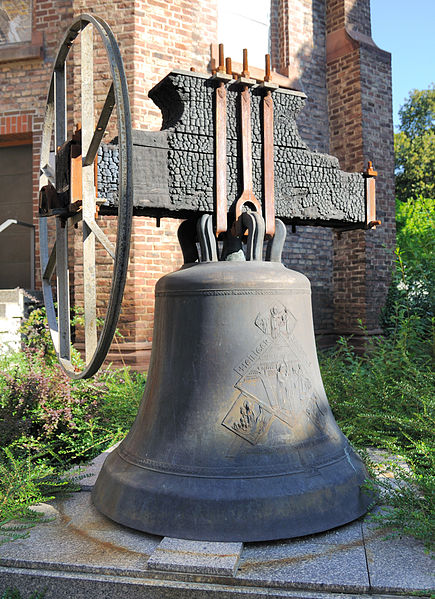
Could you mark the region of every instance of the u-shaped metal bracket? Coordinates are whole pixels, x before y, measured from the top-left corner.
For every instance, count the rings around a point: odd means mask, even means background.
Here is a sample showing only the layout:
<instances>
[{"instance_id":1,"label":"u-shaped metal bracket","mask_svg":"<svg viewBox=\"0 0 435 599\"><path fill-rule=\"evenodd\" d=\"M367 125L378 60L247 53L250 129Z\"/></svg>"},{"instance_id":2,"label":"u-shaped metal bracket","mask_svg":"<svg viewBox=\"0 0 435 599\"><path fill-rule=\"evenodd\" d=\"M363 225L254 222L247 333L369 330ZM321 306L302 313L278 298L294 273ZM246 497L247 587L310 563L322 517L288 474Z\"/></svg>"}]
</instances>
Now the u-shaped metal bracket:
<instances>
[{"instance_id":1,"label":"u-shaped metal bracket","mask_svg":"<svg viewBox=\"0 0 435 599\"><path fill-rule=\"evenodd\" d=\"M281 262L282 254L283 249L286 237L287 230L286 227L282 221L278 219L275 219L275 232L274 236L270 239L267 245L266 252L266 261L277 262Z\"/></svg>"},{"instance_id":2,"label":"u-shaped metal bracket","mask_svg":"<svg viewBox=\"0 0 435 599\"><path fill-rule=\"evenodd\" d=\"M200 245L201 253L201 261L203 262L218 261L217 244L213 229L213 215L205 214L200 217L197 223L197 234Z\"/></svg>"},{"instance_id":3,"label":"u-shaped metal bracket","mask_svg":"<svg viewBox=\"0 0 435 599\"><path fill-rule=\"evenodd\" d=\"M260 213L256 212L244 212L241 217L242 225L247 228L248 232L246 255L246 261L258 260L262 260L263 254L263 246L265 231L265 225L264 220Z\"/></svg>"}]
</instances>

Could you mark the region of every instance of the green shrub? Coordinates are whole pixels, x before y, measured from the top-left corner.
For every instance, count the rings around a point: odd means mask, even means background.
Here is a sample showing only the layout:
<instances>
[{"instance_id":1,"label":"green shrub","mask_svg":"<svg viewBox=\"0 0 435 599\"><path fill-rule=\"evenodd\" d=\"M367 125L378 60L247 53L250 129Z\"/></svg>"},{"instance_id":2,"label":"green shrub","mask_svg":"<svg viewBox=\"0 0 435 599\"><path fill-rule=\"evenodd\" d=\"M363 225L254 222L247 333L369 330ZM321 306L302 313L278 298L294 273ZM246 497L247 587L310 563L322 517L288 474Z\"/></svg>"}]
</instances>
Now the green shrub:
<instances>
[{"instance_id":1,"label":"green shrub","mask_svg":"<svg viewBox=\"0 0 435 599\"><path fill-rule=\"evenodd\" d=\"M47 465L45 461L29 455L25 456L21 454L15 455L11 448L5 448L0 451L0 545L10 540L27 536L27 530L38 522L46 520L42 515L29 509L32 505L52 500L55 495L64 494L77 490L77 475L60 471L52 466Z\"/></svg>"},{"instance_id":2,"label":"green shrub","mask_svg":"<svg viewBox=\"0 0 435 599\"><path fill-rule=\"evenodd\" d=\"M20 332L23 340L23 346L30 350L37 350L44 358L45 362L49 365L55 364L57 360L51 337L46 315L46 311L44 307L40 307L33 310L22 324L20 328Z\"/></svg>"},{"instance_id":3,"label":"green shrub","mask_svg":"<svg viewBox=\"0 0 435 599\"><path fill-rule=\"evenodd\" d=\"M386 304L382 315L381 322L387 335L395 337L401 335L404 340L404 332L408 335L407 342L410 350L417 359L427 358L433 361L435 354L435 200L420 197L403 202L397 202L396 208L397 224L397 244L395 265ZM409 346L414 342L414 347Z\"/></svg>"},{"instance_id":4,"label":"green shrub","mask_svg":"<svg viewBox=\"0 0 435 599\"><path fill-rule=\"evenodd\" d=\"M320 359L323 379L329 402L340 427L353 444L358 448L378 447L392 454L401 456L409 466L409 470L394 469L400 483L397 487L384 480L384 495L391 508L383 514L382 521L399 532L408 532L423 540L428 547L433 546L435 521L433 508L435 484L435 375L425 357L414 353L418 343L419 327L415 317L408 322L403 322L396 337L382 338L373 341L366 356L357 356L347 340L342 339L335 351L321 354Z\"/></svg>"},{"instance_id":5,"label":"green shrub","mask_svg":"<svg viewBox=\"0 0 435 599\"><path fill-rule=\"evenodd\" d=\"M35 503L47 501L62 492L68 492L77 488L75 479L67 472L73 465L87 462L124 437L134 420L143 392L146 376L130 372L128 368L102 370L90 380L70 380L57 363L43 308L33 312L22 328L24 344L23 351L0 356L0 446L4 448L0 453L0 543L27 535L26 530L42 518L28 508ZM73 358L79 363L79 356Z\"/></svg>"},{"instance_id":6,"label":"green shrub","mask_svg":"<svg viewBox=\"0 0 435 599\"><path fill-rule=\"evenodd\" d=\"M420 364L404 351L401 345L394 344L391 340L382 338L373 342L369 354L361 357L355 354L348 341L340 339L340 348L331 353L321 355L322 376L331 406L344 433L358 446L375 446L401 452L405 449L421 467L430 466L429 453L424 447L425 441L433 439L435 398L435 376L429 367Z\"/></svg>"},{"instance_id":7,"label":"green shrub","mask_svg":"<svg viewBox=\"0 0 435 599\"><path fill-rule=\"evenodd\" d=\"M87 461L123 437L129 429L135 416L143 391L145 375L131 374L128 369L116 370L106 369L90 380L70 380L58 365L46 360L47 354L38 348L26 348L22 353L0 358L0 443L2 447L12 446L15 452L29 451L40 458L45 455L47 463L60 465L65 468L72 464Z\"/></svg>"},{"instance_id":8,"label":"green shrub","mask_svg":"<svg viewBox=\"0 0 435 599\"><path fill-rule=\"evenodd\" d=\"M380 513L375 514L371 517L382 526L388 527L397 535L411 535L423 541L429 550L435 550L435 519L434 515L435 495L435 479L433 468L431 473L417 474L414 469L409 470L399 466L392 466L391 470L394 477L393 481L388 478L379 478L377 482L383 494L383 505Z\"/></svg>"},{"instance_id":9,"label":"green shrub","mask_svg":"<svg viewBox=\"0 0 435 599\"><path fill-rule=\"evenodd\" d=\"M11 355L8 370L3 357L2 362L0 397L0 436L3 449L0 453L0 542L20 537L41 518L28 508L33 504L47 501L62 492L69 492L78 488L75 479L66 472L73 465L87 462L125 436L134 420L143 391L146 376L131 374L128 369L103 371L96 380L80 381L69 380L57 366L48 367L39 353L26 353L17 356ZM11 521L19 520L19 524L11 527Z\"/></svg>"}]
</instances>

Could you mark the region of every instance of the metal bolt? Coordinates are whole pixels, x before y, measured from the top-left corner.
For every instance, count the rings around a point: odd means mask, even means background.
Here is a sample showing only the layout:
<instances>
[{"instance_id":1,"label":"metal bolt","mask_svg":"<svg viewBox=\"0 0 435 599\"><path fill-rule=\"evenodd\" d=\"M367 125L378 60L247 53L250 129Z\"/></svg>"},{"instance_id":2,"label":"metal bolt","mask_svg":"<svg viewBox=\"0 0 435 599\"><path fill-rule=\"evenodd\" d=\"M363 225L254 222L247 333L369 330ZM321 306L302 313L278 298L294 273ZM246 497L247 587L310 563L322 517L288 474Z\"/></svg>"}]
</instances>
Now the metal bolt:
<instances>
[{"instance_id":1,"label":"metal bolt","mask_svg":"<svg viewBox=\"0 0 435 599\"><path fill-rule=\"evenodd\" d=\"M374 170L372 161L368 161L368 166L365 172L366 176L372 177L376 177L377 175L377 171Z\"/></svg>"},{"instance_id":2,"label":"metal bolt","mask_svg":"<svg viewBox=\"0 0 435 599\"><path fill-rule=\"evenodd\" d=\"M250 74L248 68L248 51L245 47L245 49L243 49L243 64L242 77L250 78Z\"/></svg>"},{"instance_id":3,"label":"metal bolt","mask_svg":"<svg viewBox=\"0 0 435 599\"><path fill-rule=\"evenodd\" d=\"M223 72L225 71L224 56L224 46L221 42L221 44L219 44L219 59L218 72Z\"/></svg>"},{"instance_id":4,"label":"metal bolt","mask_svg":"<svg viewBox=\"0 0 435 599\"><path fill-rule=\"evenodd\" d=\"M270 54L266 54L265 57L265 74L264 81L269 82L271 81L271 69Z\"/></svg>"}]
</instances>

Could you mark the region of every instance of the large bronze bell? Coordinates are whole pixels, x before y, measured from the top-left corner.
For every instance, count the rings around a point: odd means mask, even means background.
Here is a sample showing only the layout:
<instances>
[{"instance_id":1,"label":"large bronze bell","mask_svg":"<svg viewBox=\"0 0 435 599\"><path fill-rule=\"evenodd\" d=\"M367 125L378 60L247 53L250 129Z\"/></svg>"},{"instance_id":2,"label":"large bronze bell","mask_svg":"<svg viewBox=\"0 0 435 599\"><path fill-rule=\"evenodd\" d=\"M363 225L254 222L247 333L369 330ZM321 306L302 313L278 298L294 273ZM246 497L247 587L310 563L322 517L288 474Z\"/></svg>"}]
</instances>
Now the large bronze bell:
<instances>
[{"instance_id":1,"label":"large bronze bell","mask_svg":"<svg viewBox=\"0 0 435 599\"><path fill-rule=\"evenodd\" d=\"M93 498L98 509L117 522L149 533L189 539L225 541L258 541L294 537L330 529L355 519L366 511L370 498L361 488L368 472L336 424L323 387L316 354L311 311L310 283L304 275L286 268L280 262L249 261L218 261L187 264L178 271L163 277L157 284L153 350L146 389L137 418L128 436L106 461L94 489Z\"/></svg>"}]
</instances>

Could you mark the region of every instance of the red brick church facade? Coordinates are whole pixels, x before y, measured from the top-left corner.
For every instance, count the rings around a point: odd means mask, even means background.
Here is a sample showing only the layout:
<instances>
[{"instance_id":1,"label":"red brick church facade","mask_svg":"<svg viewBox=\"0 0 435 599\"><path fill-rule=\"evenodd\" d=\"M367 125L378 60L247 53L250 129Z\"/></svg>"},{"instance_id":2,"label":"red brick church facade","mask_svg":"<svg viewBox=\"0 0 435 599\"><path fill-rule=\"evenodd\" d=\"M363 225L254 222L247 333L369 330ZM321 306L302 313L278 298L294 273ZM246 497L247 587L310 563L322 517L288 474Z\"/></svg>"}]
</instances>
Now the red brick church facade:
<instances>
[{"instance_id":1,"label":"red brick church facade","mask_svg":"<svg viewBox=\"0 0 435 599\"><path fill-rule=\"evenodd\" d=\"M340 334L354 334L356 339L379 332L379 312L384 302L389 282L395 233L394 218L394 169L390 54L378 48L371 38L370 0L270 0L270 48L273 68L287 78L289 85L297 85L309 96L299 121L299 132L311 149L336 155L343 171L362 171L371 159L377 171L377 214L383 225L375 230L338 232L320 227L297 227L295 231L289 228L284 254L285 265L305 273L312 281L315 325L319 343L328 344ZM217 43L218 0L93 0L38 0L31 11L31 29L25 41L11 43L0 40L0 164L20 148L33 146L25 167L29 172L28 205L21 216L14 216L14 206L9 193L3 197L0 171L0 223L8 217L37 222L39 155L46 95L57 45L72 19L85 11L105 18L112 28L120 47L127 74L134 129L160 129L160 112L147 96L148 91L173 68L192 68L201 72L210 71L210 43ZM176 234L178 221L163 218L159 229L153 218L134 218L129 272L121 316L124 354L131 363L140 362L149 349L152 336L154 286L157 279L182 265ZM13 278L0 281L0 287L29 286ZM38 258L36 254L36 286L40 285ZM10 188L12 173L4 173ZM20 244L19 237L13 237L11 243ZM367 331L361 334L359 320Z\"/></svg>"}]
</instances>

